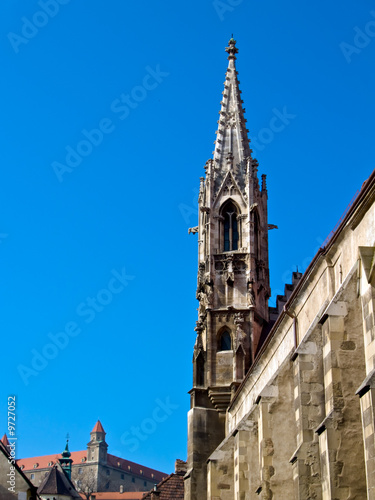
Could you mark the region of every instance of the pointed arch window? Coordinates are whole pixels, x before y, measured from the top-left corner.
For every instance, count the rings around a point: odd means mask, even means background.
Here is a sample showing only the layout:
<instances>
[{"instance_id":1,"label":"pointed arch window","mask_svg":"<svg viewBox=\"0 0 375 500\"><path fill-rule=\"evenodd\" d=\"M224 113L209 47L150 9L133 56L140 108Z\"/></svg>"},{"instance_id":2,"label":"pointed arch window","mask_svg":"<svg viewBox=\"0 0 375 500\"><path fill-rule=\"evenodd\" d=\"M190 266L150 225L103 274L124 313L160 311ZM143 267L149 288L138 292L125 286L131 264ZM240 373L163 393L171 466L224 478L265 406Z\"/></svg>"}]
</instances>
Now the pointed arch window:
<instances>
[{"instance_id":1,"label":"pointed arch window","mask_svg":"<svg viewBox=\"0 0 375 500\"><path fill-rule=\"evenodd\" d=\"M229 201L229 202L225 204L222 210L222 214L224 226L224 250L225 252L234 250L238 250L239 235L238 226L238 221L237 219L238 215L238 211L236 207L233 202Z\"/></svg>"},{"instance_id":2,"label":"pointed arch window","mask_svg":"<svg viewBox=\"0 0 375 500\"><path fill-rule=\"evenodd\" d=\"M221 351L227 351L232 349L231 335L230 334L226 329L222 334L220 338L219 349Z\"/></svg>"},{"instance_id":3,"label":"pointed arch window","mask_svg":"<svg viewBox=\"0 0 375 500\"><path fill-rule=\"evenodd\" d=\"M259 239L260 225L258 212L255 209L254 214L254 254L256 259L258 260L259 258Z\"/></svg>"},{"instance_id":4,"label":"pointed arch window","mask_svg":"<svg viewBox=\"0 0 375 500\"><path fill-rule=\"evenodd\" d=\"M199 386L204 386L205 384L205 363L204 356L201 351L197 356L196 361L196 385Z\"/></svg>"}]
</instances>

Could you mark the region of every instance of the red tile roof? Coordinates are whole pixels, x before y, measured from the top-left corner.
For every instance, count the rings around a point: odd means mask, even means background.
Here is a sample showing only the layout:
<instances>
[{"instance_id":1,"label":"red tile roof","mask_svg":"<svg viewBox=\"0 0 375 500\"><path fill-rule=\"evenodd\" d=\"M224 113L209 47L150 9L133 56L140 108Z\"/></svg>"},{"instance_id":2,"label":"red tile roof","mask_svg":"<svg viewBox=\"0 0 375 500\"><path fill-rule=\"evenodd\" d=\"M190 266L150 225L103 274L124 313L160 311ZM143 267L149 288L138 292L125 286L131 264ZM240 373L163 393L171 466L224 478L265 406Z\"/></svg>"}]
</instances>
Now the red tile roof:
<instances>
[{"instance_id":1,"label":"red tile roof","mask_svg":"<svg viewBox=\"0 0 375 500\"><path fill-rule=\"evenodd\" d=\"M105 433L104 429L100 421L101 420L98 420L95 425L92 431L90 432L98 432Z\"/></svg>"},{"instance_id":2,"label":"red tile roof","mask_svg":"<svg viewBox=\"0 0 375 500\"><path fill-rule=\"evenodd\" d=\"M107 454L107 464L111 466L123 469L135 475L139 475L149 479L156 480L158 482L165 478L167 474L161 472L141 465L127 460L122 458Z\"/></svg>"},{"instance_id":3,"label":"red tile roof","mask_svg":"<svg viewBox=\"0 0 375 500\"><path fill-rule=\"evenodd\" d=\"M96 497L94 498L97 500L141 500L144 494L144 492L125 492L121 493L117 492L98 492L92 494L92 498ZM84 499L86 498L82 492L80 496Z\"/></svg>"},{"instance_id":4,"label":"red tile roof","mask_svg":"<svg viewBox=\"0 0 375 500\"><path fill-rule=\"evenodd\" d=\"M119 469L121 469L130 474L143 477L152 481L159 482L167 476L167 474L161 472L110 454L107 454L107 465ZM52 467L61 457L61 453L56 454L22 459L17 460L17 464L24 470L37 470ZM87 461L87 450L82 450L84 451L71 452L71 458L73 461L73 465L78 465ZM38 463L37 467L33 466Z\"/></svg>"},{"instance_id":5,"label":"red tile roof","mask_svg":"<svg viewBox=\"0 0 375 500\"><path fill-rule=\"evenodd\" d=\"M21 467L24 466L23 470L41 469L50 467L56 463L61 456L61 453L56 453L56 454L27 458L17 460L17 464ZM87 455L87 451L85 450L83 451L71 452L71 458L74 464L82 463L82 458L86 463ZM35 464L38 464L38 466L34 467Z\"/></svg>"},{"instance_id":6,"label":"red tile roof","mask_svg":"<svg viewBox=\"0 0 375 500\"><path fill-rule=\"evenodd\" d=\"M158 499L161 500L184 500L184 472L180 472L171 474L157 485ZM149 491L151 492L146 493L142 500L152 499L151 497L153 490Z\"/></svg>"},{"instance_id":7,"label":"red tile roof","mask_svg":"<svg viewBox=\"0 0 375 500\"><path fill-rule=\"evenodd\" d=\"M4 445L5 446L9 446L9 442L6 434L4 434L3 439L2 437L1 441Z\"/></svg>"}]
</instances>

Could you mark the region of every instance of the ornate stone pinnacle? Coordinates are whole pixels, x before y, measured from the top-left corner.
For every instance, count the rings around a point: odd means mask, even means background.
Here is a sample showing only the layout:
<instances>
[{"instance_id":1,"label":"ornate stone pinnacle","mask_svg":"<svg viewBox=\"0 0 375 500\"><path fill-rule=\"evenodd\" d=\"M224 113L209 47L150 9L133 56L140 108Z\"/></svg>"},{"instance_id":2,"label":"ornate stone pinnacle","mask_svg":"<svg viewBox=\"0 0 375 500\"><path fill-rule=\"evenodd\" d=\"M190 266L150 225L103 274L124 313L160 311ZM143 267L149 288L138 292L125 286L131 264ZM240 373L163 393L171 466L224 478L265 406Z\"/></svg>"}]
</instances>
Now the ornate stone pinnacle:
<instances>
[{"instance_id":1,"label":"ornate stone pinnacle","mask_svg":"<svg viewBox=\"0 0 375 500\"><path fill-rule=\"evenodd\" d=\"M229 40L228 44L229 46L225 48L226 52L228 52L228 59L236 59L235 53L236 54L238 53L238 49L236 46L236 39L235 41L232 34L232 38Z\"/></svg>"}]
</instances>

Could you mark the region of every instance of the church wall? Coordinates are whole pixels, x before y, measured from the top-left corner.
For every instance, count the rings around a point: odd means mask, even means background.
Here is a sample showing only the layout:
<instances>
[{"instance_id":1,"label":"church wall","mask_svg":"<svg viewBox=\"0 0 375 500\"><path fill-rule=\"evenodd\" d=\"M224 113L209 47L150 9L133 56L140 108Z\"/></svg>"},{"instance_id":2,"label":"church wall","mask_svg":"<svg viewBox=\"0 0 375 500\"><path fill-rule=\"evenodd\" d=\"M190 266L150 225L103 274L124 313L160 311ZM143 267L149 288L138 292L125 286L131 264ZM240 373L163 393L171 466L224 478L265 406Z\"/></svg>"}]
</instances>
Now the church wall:
<instances>
[{"instance_id":1,"label":"church wall","mask_svg":"<svg viewBox=\"0 0 375 500\"><path fill-rule=\"evenodd\" d=\"M272 379L282 363L294 351L295 341L294 343L293 319L285 314L278 326L277 331L273 335L258 361L251 369L251 376L247 377L239 393L231 406L227 420L228 424L227 431L232 432L240 421L249 411L262 390ZM319 321L338 288L339 283L335 283L335 289L333 288L325 256L318 256L317 261L290 307L298 319L297 334L298 344L310 335L311 331ZM336 260L334 275L342 276L342 282L347 277L356 265L359 256L358 251L358 246L373 246L375 242L374 209L365 215L360 226L353 231L348 228L345 237L341 237L340 246L334 248L332 253ZM341 255L340 261L337 260L337 254ZM373 356L372 349L368 356ZM338 271L341 264L342 272ZM303 351L303 344L299 346Z\"/></svg>"},{"instance_id":2,"label":"church wall","mask_svg":"<svg viewBox=\"0 0 375 500\"><path fill-rule=\"evenodd\" d=\"M280 336L274 336L267 345L267 349L251 369L251 377L247 377L227 415L227 434L231 433L235 430L237 425L242 421L253 408L262 392L273 379L281 366L292 353L294 348L294 343L293 324L289 317L284 320L284 328Z\"/></svg>"},{"instance_id":3,"label":"church wall","mask_svg":"<svg viewBox=\"0 0 375 500\"><path fill-rule=\"evenodd\" d=\"M374 410L373 402L375 390L374 375L374 276L369 284L369 263L366 272L364 259L359 260L360 248L364 248L373 264L375 236L373 206L366 212L363 208L359 219L356 211L325 254L318 255L298 292L287 305L290 314L281 318L263 352L250 371L227 412L226 442L233 442L236 457L236 437L242 432L242 440L249 447L244 454L254 466L258 460L258 478L253 467L240 473L237 464L233 464L236 498L272 498L319 499L374 498L375 488L373 477L375 471ZM242 430L244 426L257 423L257 439ZM358 395L360 386L363 392Z\"/></svg>"}]
</instances>

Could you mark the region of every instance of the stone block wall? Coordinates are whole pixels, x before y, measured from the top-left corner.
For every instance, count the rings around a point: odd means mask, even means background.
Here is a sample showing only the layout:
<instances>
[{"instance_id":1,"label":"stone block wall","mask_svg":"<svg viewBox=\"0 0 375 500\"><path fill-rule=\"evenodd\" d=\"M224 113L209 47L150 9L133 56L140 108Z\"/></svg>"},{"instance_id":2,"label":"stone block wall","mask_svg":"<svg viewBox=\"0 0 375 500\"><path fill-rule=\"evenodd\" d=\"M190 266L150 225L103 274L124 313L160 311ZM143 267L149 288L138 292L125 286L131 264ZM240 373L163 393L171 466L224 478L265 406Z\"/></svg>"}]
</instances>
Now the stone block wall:
<instances>
[{"instance_id":1,"label":"stone block wall","mask_svg":"<svg viewBox=\"0 0 375 500\"><path fill-rule=\"evenodd\" d=\"M226 416L226 437L208 459L208 490L186 498L251 500L255 499L336 500L375 498L375 320L375 187L371 192L351 214L331 244L318 254L297 288L297 292L289 297L286 306L268 340L232 401Z\"/></svg>"}]
</instances>

